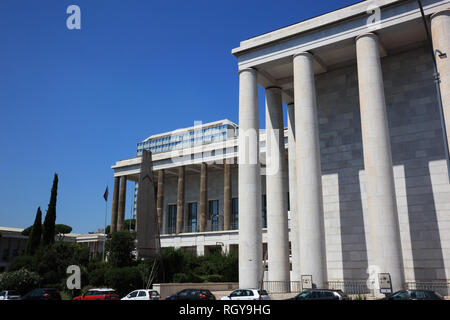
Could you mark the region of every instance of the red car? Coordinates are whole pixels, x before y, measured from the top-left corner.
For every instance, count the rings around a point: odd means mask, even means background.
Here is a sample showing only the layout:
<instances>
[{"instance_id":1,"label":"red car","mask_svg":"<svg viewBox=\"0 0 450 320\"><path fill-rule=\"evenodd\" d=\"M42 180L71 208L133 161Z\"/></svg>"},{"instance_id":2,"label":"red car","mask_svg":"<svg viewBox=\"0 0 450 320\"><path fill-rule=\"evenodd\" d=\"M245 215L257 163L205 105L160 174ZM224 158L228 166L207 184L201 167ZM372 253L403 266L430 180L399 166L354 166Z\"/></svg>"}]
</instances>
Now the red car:
<instances>
[{"instance_id":1,"label":"red car","mask_svg":"<svg viewBox=\"0 0 450 320\"><path fill-rule=\"evenodd\" d=\"M119 295L117 295L114 289L102 288L98 288L100 289L91 289L81 296L74 297L73 300L119 300Z\"/></svg>"}]
</instances>

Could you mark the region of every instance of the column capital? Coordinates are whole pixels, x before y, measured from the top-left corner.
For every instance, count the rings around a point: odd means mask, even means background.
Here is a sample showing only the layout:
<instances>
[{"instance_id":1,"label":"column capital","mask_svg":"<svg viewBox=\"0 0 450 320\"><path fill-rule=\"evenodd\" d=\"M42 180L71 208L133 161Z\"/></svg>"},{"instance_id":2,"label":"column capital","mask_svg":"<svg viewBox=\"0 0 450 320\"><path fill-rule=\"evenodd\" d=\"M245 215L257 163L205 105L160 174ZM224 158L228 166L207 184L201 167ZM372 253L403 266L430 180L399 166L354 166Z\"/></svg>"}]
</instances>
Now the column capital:
<instances>
[{"instance_id":1,"label":"column capital","mask_svg":"<svg viewBox=\"0 0 450 320\"><path fill-rule=\"evenodd\" d=\"M313 58L313 55L310 53L306 51L302 52L296 53L292 55L293 59L296 57L301 55L306 56L311 59Z\"/></svg>"},{"instance_id":2,"label":"column capital","mask_svg":"<svg viewBox=\"0 0 450 320\"><path fill-rule=\"evenodd\" d=\"M244 71L250 71L256 73L257 70L254 68L242 68L244 69L240 69L238 70L238 74L239 74Z\"/></svg>"},{"instance_id":3,"label":"column capital","mask_svg":"<svg viewBox=\"0 0 450 320\"><path fill-rule=\"evenodd\" d=\"M450 14L450 8L446 8L448 9L445 9L438 11L434 13L430 16L430 20L431 20L435 17L439 15L446 14L448 14L446 15Z\"/></svg>"},{"instance_id":4,"label":"column capital","mask_svg":"<svg viewBox=\"0 0 450 320\"><path fill-rule=\"evenodd\" d=\"M368 33L364 33L359 35L355 38L355 42L357 42L360 38L368 36L374 38L376 38L378 42L379 37L378 36L375 32L366 32Z\"/></svg>"},{"instance_id":5,"label":"column capital","mask_svg":"<svg viewBox=\"0 0 450 320\"><path fill-rule=\"evenodd\" d=\"M277 91L281 92L282 88L278 86L270 86L264 89L267 91Z\"/></svg>"}]
</instances>

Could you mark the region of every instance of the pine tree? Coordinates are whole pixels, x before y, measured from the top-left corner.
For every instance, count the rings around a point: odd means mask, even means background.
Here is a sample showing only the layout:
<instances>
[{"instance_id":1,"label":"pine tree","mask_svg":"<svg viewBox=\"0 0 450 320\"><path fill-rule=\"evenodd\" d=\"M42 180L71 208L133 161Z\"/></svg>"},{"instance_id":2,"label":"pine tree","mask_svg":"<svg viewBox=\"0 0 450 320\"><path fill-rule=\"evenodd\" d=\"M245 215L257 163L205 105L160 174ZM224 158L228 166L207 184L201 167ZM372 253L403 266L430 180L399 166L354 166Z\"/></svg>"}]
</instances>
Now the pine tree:
<instances>
[{"instance_id":1,"label":"pine tree","mask_svg":"<svg viewBox=\"0 0 450 320\"><path fill-rule=\"evenodd\" d=\"M44 245L48 245L54 243L55 233L56 210L57 192L58 180L58 176L55 172L50 200L44 221L43 240Z\"/></svg>"},{"instance_id":2,"label":"pine tree","mask_svg":"<svg viewBox=\"0 0 450 320\"><path fill-rule=\"evenodd\" d=\"M39 247L41 242L42 230L42 213L40 207L38 207L34 223L30 234L27 242L26 253L29 255L33 255L35 252Z\"/></svg>"}]
</instances>

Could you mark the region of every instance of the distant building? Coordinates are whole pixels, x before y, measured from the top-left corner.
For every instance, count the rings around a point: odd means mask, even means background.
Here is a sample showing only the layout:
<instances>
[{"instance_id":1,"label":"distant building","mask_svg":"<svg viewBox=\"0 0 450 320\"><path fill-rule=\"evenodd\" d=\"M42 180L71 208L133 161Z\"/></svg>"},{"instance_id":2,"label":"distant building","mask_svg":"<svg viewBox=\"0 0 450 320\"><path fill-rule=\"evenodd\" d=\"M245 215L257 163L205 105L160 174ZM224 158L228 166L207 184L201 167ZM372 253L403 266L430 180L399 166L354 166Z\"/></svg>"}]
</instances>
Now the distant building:
<instances>
[{"instance_id":1,"label":"distant building","mask_svg":"<svg viewBox=\"0 0 450 320\"><path fill-rule=\"evenodd\" d=\"M27 244L28 236L21 235L24 229L20 228L0 227L0 232L2 235L0 238L0 272L7 271L12 260L17 256L24 254ZM81 234L75 234L72 233L68 234L55 236L55 239L70 242L81 243L89 248L90 256L90 260L101 255L104 249L105 236L103 233Z\"/></svg>"},{"instance_id":2,"label":"distant building","mask_svg":"<svg viewBox=\"0 0 450 320\"><path fill-rule=\"evenodd\" d=\"M26 248L27 241L28 237L21 234L24 229L18 228L0 227L0 231L1 235L0 240L0 272L7 271L10 263L14 257L18 256L23 254Z\"/></svg>"}]
</instances>

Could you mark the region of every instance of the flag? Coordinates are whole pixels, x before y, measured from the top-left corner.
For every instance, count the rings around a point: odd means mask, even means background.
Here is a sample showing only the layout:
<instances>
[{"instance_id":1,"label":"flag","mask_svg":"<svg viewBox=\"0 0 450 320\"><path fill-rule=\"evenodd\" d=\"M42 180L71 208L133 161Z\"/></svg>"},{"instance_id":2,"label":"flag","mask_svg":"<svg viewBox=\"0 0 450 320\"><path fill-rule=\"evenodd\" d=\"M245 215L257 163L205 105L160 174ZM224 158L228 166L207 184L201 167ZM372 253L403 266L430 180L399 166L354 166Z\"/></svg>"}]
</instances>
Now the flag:
<instances>
[{"instance_id":1,"label":"flag","mask_svg":"<svg viewBox=\"0 0 450 320\"><path fill-rule=\"evenodd\" d=\"M105 200L106 202L108 198L108 186L107 186L105 191L103 197Z\"/></svg>"}]
</instances>

